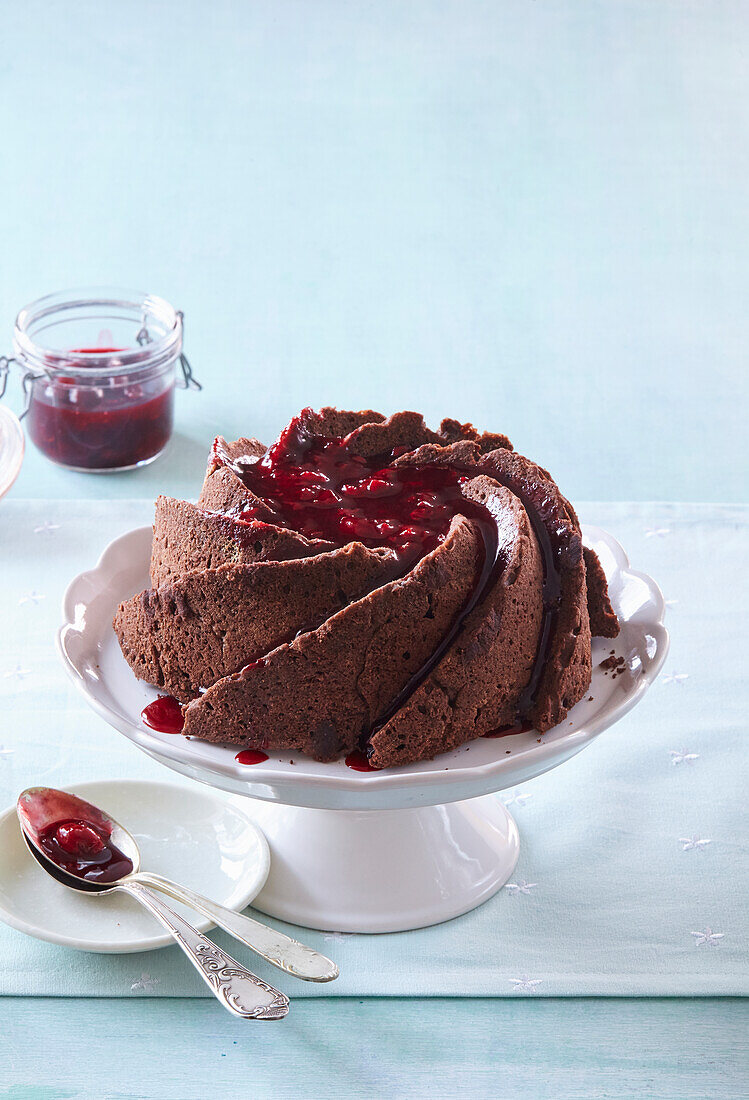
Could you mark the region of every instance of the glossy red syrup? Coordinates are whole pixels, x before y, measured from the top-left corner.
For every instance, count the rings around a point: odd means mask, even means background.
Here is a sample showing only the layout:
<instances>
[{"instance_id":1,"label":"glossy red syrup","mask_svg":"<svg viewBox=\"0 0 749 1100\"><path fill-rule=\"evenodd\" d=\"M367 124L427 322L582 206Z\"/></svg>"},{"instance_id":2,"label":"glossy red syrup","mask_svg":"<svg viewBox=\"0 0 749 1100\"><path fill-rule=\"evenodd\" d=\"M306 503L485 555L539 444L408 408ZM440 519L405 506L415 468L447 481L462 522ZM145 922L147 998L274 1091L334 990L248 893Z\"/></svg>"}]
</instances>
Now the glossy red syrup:
<instances>
[{"instance_id":1,"label":"glossy red syrup","mask_svg":"<svg viewBox=\"0 0 749 1100\"><path fill-rule=\"evenodd\" d=\"M184 719L181 707L177 700L171 696L166 695L159 697L142 710L141 717L146 725L158 732L169 734L180 734L184 725Z\"/></svg>"},{"instance_id":2,"label":"glossy red syrup","mask_svg":"<svg viewBox=\"0 0 749 1100\"><path fill-rule=\"evenodd\" d=\"M235 760L242 765L253 765L261 763L269 759L268 755L262 751L249 749L240 751L235 757Z\"/></svg>"},{"instance_id":3,"label":"glossy red syrup","mask_svg":"<svg viewBox=\"0 0 749 1100\"><path fill-rule=\"evenodd\" d=\"M45 855L55 864L76 877L95 883L107 883L115 881L133 872L133 863L112 841L106 829L90 821L74 819L50 824L38 834L38 843Z\"/></svg>"},{"instance_id":4,"label":"glossy red syrup","mask_svg":"<svg viewBox=\"0 0 749 1100\"><path fill-rule=\"evenodd\" d=\"M370 764L365 752L356 750L345 757L345 765L356 771L363 772L372 772L378 770Z\"/></svg>"},{"instance_id":5,"label":"glossy red syrup","mask_svg":"<svg viewBox=\"0 0 749 1100\"><path fill-rule=\"evenodd\" d=\"M217 450L216 458L235 472L250 491L262 500L262 505L243 507L241 519L258 518L296 531L310 538L325 539L341 546L355 540L371 547L387 547L394 551L402 573L441 542L448 531L452 517L459 512L477 521L483 527L495 527L486 509L465 499L460 488L471 476L455 467L439 466L393 467L394 452L367 458L350 452L345 440L316 436L307 428L304 413L292 421L266 455L255 462L234 462Z\"/></svg>"},{"instance_id":6,"label":"glossy red syrup","mask_svg":"<svg viewBox=\"0 0 749 1100\"><path fill-rule=\"evenodd\" d=\"M164 448L172 433L174 406L174 383L155 395L153 384L129 383L127 375L109 375L96 385L78 385L74 376L58 376L51 382L41 380L33 384L27 422L31 439L48 458L60 464L81 469L110 469L133 466L155 456ZM124 349L106 347L71 349L71 356L80 353L113 354ZM71 362L71 369L85 374L88 364L83 360Z\"/></svg>"},{"instance_id":7,"label":"glossy red syrup","mask_svg":"<svg viewBox=\"0 0 749 1100\"><path fill-rule=\"evenodd\" d=\"M529 721L517 719L516 721L510 724L500 727L493 731L487 733L481 736L487 738L496 738L530 731L533 727Z\"/></svg>"}]
</instances>

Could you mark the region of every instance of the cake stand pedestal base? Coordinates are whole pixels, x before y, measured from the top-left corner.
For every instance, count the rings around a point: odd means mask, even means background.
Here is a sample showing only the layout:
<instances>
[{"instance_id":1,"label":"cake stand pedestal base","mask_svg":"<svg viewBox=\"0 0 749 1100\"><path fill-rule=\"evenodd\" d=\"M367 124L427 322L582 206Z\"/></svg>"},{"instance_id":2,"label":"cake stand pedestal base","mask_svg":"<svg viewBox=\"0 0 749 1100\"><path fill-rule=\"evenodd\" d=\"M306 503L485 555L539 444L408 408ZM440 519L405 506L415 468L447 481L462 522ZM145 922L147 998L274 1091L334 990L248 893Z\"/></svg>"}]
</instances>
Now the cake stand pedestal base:
<instances>
[{"instance_id":1,"label":"cake stand pedestal base","mask_svg":"<svg viewBox=\"0 0 749 1100\"><path fill-rule=\"evenodd\" d=\"M302 808L243 798L241 802L266 835L272 852L270 876L252 906L265 913L292 923L323 930L365 933L402 931L440 923L471 910L492 896L510 877L518 860L519 840L516 824L497 795L488 795L460 802L409 809L357 811Z\"/></svg>"}]
</instances>

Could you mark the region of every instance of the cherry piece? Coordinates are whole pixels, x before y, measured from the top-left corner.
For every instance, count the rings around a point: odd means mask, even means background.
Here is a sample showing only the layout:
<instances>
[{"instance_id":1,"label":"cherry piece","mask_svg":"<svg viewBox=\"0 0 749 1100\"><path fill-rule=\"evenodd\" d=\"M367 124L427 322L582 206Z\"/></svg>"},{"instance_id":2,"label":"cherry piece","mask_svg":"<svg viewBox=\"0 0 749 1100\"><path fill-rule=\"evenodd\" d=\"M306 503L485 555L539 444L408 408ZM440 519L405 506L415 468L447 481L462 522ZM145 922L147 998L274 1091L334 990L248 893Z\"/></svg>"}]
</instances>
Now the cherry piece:
<instances>
[{"instance_id":1,"label":"cherry piece","mask_svg":"<svg viewBox=\"0 0 749 1100\"><path fill-rule=\"evenodd\" d=\"M104 850L105 845L99 833L90 825L84 822L73 821L59 824L52 835L62 849L70 855L81 858L98 854Z\"/></svg>"}]
</instances>

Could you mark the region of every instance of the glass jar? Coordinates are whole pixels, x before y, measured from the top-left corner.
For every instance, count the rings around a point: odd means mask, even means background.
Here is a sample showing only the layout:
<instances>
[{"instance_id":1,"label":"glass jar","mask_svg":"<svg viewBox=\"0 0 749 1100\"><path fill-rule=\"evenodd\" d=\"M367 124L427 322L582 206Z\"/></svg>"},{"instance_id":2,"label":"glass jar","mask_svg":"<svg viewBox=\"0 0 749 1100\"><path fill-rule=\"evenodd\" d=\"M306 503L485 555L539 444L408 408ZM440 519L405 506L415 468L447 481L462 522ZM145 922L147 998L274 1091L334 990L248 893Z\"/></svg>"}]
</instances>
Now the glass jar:
<instances>
[{"instance_id":1,"label":"glass jar","mask_svg":"<svg viewBox=\"0 0 749 1100\"><path fill-rule=\"evenodd\" d=\"M131 469L150 463L162 453L172 435L177 365L181 366L181 387L200 389L183 354L183 315L161 298L130 291L86 289L45 296L19 311L13 337L15 361L21 369L26 403L24 414L30 439L45 456L65 468L85 472L106 472Z\"/></svg>"}]
</instances>

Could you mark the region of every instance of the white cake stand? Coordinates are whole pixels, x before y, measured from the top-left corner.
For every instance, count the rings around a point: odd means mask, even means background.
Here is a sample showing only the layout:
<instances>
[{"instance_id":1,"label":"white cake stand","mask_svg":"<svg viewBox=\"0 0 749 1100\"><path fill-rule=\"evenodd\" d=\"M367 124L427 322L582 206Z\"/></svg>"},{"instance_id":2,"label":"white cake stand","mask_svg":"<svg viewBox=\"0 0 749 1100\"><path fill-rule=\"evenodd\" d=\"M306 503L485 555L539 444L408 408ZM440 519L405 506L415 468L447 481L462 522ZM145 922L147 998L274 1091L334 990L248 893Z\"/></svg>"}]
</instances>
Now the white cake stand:
<instances>
[{"instance_id":1,"label":"white cake stand","mask_svg":"<svg viewBox=\"0 0 749 1100\"><path fill-rule=\"evenodd\" d=\"M609 535L596 527L583 527L584 542L597 551L607 576L612 602L623 626L616 642L596 638L593 648L594 674L590 691L561 724L542 736L535 732L478 740L432 761L370 773L355 773L342 762L319 764L295 753L279 754L253 767L235 762L236 749L149 731L140 718L141 709L158 693L135 679L121 653L110 622L118 603L148 586L151 528L143 526L111 542L94 569L75 578L65 594L58 648L68 672L95 711L152 757L184 775L251 800L251 814L266 834L272 850L271 874L253 905L266 913L307 927L354 932L389 932L430 925L460 915L491 897L509 878L517 861L519 842L516 824L495 793L550 770L579 752L636 704L658 673L668 650L664 602L658 587L647 575L632 571L622 547ZM626 660L626 671L613 680L597 666L613 649Z\"/></svg>"}]
</instances>

